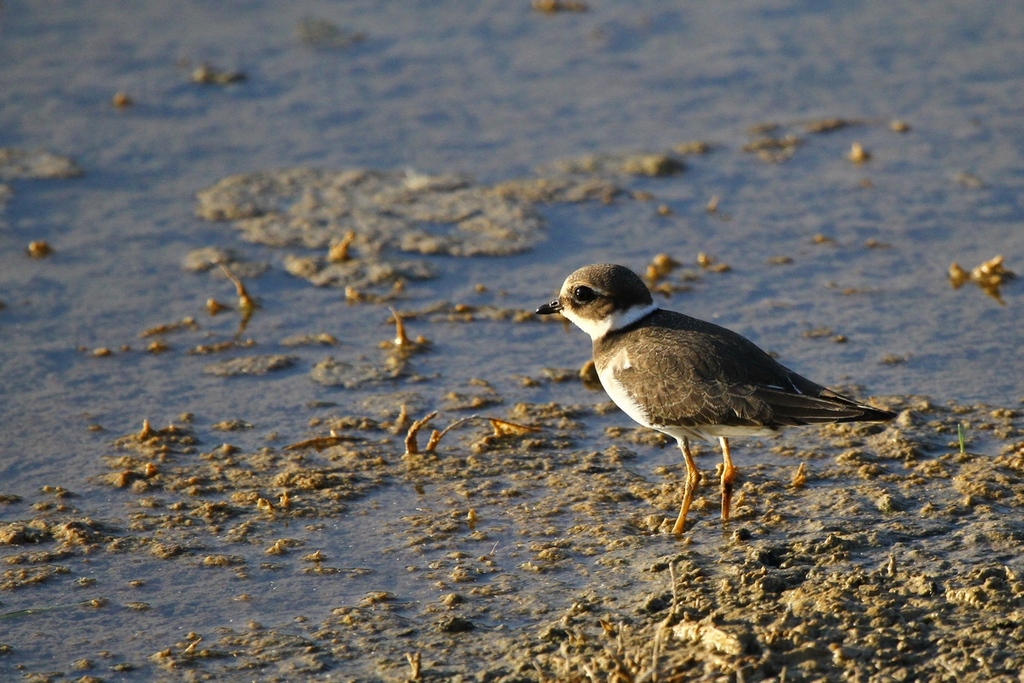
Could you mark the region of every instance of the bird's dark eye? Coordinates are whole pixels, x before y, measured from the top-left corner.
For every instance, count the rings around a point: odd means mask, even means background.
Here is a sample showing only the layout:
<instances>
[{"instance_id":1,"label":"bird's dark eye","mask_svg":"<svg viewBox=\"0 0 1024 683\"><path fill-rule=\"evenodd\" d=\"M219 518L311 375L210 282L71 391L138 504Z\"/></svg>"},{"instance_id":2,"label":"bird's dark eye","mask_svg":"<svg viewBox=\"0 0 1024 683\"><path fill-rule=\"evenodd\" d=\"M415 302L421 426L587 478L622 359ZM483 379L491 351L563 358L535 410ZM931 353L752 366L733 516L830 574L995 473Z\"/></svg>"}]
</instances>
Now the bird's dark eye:
<instances>
[{"instance_id":1,"label":"bird's dark eye","mask_svg":"<svg viewBox=\"0 0 1024 683\"><path fill-rule=\"evenodd\" d=\"M593 289L585 286L577 286L573 291L573 298L578 302L583 303L587 303L596 299L598 295Z\"/></svg>"}]
</instances>

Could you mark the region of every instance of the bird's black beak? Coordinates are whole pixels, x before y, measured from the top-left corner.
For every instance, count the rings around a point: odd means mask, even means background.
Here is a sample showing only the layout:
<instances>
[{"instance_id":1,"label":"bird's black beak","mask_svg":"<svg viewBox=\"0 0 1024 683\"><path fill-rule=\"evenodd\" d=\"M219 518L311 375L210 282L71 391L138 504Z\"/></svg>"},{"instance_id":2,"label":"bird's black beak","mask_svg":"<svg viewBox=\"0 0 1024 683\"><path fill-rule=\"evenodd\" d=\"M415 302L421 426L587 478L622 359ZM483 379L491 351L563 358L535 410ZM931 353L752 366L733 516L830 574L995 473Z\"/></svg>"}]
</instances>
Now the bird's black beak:
<instances>
[{"instance_id":1,"label":"bird's black beak","mask_svg":"<svg viewBox=\"0 0 1024 683\"><path fill-rule=\"evenodd\" d=\"M557 299L539 307L536 311L537 314L546 315L562 311L562 305Z\"/></svg>"}]
</instances>

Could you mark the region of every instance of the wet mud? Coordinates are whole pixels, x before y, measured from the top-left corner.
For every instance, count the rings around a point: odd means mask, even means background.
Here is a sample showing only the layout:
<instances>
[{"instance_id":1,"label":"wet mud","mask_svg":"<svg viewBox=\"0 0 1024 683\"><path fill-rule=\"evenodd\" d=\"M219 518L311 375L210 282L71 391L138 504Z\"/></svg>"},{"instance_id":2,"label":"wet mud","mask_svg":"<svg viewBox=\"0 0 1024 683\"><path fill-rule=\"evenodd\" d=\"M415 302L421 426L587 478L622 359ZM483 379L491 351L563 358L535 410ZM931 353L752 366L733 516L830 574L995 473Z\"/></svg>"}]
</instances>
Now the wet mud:
<instances>
[{"instance_id":1,"label":"wet mud","mask_svg":"<svg viewBox=\"0 0 1024 683\"><path fill-rule=\"evenodd\" d=\"M406 291L408 280L438 277L428 261L408 261L403 253L494 256L530 248L546 225L533 203L650 200L629 178L672 176L685 168L678 151L659 155L602 154L553 163L555 175L479 188L463 177L301 169L233 176L198 193L198 215L231 222L243 239L286 250L280 268L317 286L343 286L349 306L389 307L393 337L353 349L331 334L283 329L277 342L242 337L250 321L265 315L245 283L275 270L221 245L194 250L181 261L183 271L231 281L237 302L208 301L206 314L238 316L234 338L219 339L194 315L140 331L145 351L178 357L224 355L195 369L252 391L272 392L275 380L305 374L307 383L356 395L315 405L305 438L284 444L274 423L260 424L229 414L183 414L172 423L109 438L98 423L88 428L106 444L101 476L63 479L29 498L5 493L0 594L73 595L61 605L8 611L0 616L8 625L79 614L128 620L171 611L167 593L145 588L165 571L197 577L182 602L238 612L239 627L203 615L183 634L156 633L108 645L102 635L81 637L62 670L39 670L19 658L25 642L0 642L3 664L39 680L214 680L252 675L273 682L305 677L403 681L880 680L1015 680L1021 666L1024 521L1024 416L1015 408L935 402L924 397L890 395L873 401L900 414L890 425L841 425L791 432L736 449L741 478L728 525L719 521L714 449L700 450L703 481L684 535L671 534L684 471L674 445L660 433L634 427L599 391L592 368L547 368L532 376L452 383L431 337L452 326L483 326L485 335L536 324L558 329L524 308L431 301ZM667 300L733 268L703 252L687 264L662 253L652 256L645 275L652 288ZM77 487L106 490L111 504L100 519L78 504ZM136 577L116 585L95 577L91 567L137 566ZM574 387L588 404L543 400L554 386ZM80 349L98 359L133 353L128 341L117 348ZM757 152L794 154L797 141L757 144ZM847 336L816 327L802 336L846 344ZM294 607L266 603L279 583Z\"/></svg>"},{"instance_id":2,"label":"wet mud","mask_svg":"<svg viewBox=\"0 0 1024 683\"><path fill-rule=\"evenodd\" d=\"M183 276L228 279L238 301L208 300L205 313L239 318L233 339L209 333L200 313L144 329L137 335L149 353L205 357L197 371L238 383L238 392L274 392L273 382L304 374L309 384L355 394L316 405L304 438L284 444L274 423L260 424L228 414L184 414L168 426L154 426L142 415L140 430L112 438L96 423L88 428L106 444L101 476L62 479L31 497L5 493L0 594L71 594L65 604L0 613L7 624L29 623L51 613L130 620L173 611L166 593L145 588L165 571L197 577L182 602L238 612L239 627L203 615L184 633L155 633L108 645L102 635L80 637L63 670L39 670L19 658L27 643L0 641L2 663L39 680L214 680L252 675L268 681L322 676L347 680L441 681L848 680L1015 680L1021 667L1024 520L1024 416L1015 408L935 402L925 397L893 396L873 399L900 416L890 425L842 425L797 431L737 448L741 477L729 524L719 521L713 448L702 448L703 482L684 535L671 534L684 471L673 444L661 434L633 426L599 391L592 368L547 368L533 376L452 383L432 337L453 326L483 326L482 336L529 325L557 329L525 308L431 300L406 290L408 281L438 277L429 261L407 260L407 253L494 257L531 248L546 227L535 203L650 200L630 179L671 177L685 168L679 151L662 154L600 154L551 164L557 174L481 187L462 177L300 169L232 176L198 193L199 216L232 222L242 239L285 250L280 268L317 286L343 286L349 306L389 307L394 336L356 348L325 332L279 331L278 340L243 338L250 321L265 315L246 283L279 267L243 258L227 245L193 250L182 259ZM703 252L689 263L653 254L645 275L652 288L667 300L733 268ZM111 502L100 519L78 504L77 487L105 490ZM117 584L95 578L91 567L137 566L136 578ZM542 400L556 384L593 398L588 404ZM754 151L793 155L798 138L758 142ZM119 347L80 350L95 357L138 358L127 341ZM848 343L829 328L813 328L802 337ZM295 606L266 604L280 583Z\"/></svg>"},{"instance_id":3,"label":"wet mud","mask_svg":"<svg viewBox=\"0 0 1024 683\"><path fill-rule=\"evenodd\" d=\"M0 371L0 678L30 681L478 681L500 683L688 681L1020 681L1024 663L1024 412L1018 402L1019 147L1019 39L1014 9L952 7L855 12L696 4L681 11L548 1L472 14L463 7L345 3L350 21L288 16L289 8L253 3L199 19L148 3L137 12L65 7L71 43L28 3L0 7L5 53L27 61L1 74L5 137L0 152ZM635 425L602 394L584 337L533 313L571 269L600 260L638 265L659 301L779 347L781 359L845 393L899 413L891 424L814 427L732 445L739 476L729 524L720 522L716 448L696 446L702 478L684 534L672 535L686 470L671 439Z\"/></svg>"},{"instance_id":4,"label":"wet mud","mask_svg":"<svg viewBox=\"0 0 1024 683\"><path fill-rule=\"evenodd\" d=\"M259 604L268 577L287 575L309 592L322 582L360 585L362 593L314 617L299 613L289 622L203 629L138 650L126 642L99 658L86 639L66 660L102 680L119 668L143 677L209 680L246 673L268 681L332 672L346 680L680 680L724 676L753 680L1015 680L1023 664L1018 645L1024 635L1020 508L1024 503L1024 418L1017 409L941 404L915 397L875 399L900 415L891 425L837 426L794 432L736 449L742 477L728 526L718 520L713 449L698 458L704 480L683 536L668 533L681 492L681 462L644 469L645 453L675 449L656 433L634 428L610 404L576 405L520 403L507 405L481 380L474 401L461 396L430 423L416 423L410 404L440 405L421 393L394 395L395 404L359 413L330 412L310 423L310 440L252 448L231 444L262 425L188 414L171 426L143 428L111 440L100 480L49 487L30 499L3 495L5 514L21 518L0 527L5 552L0 594L78 585L78 600L60 610L66 619L84 610L123 620L160 606L106 597L116 586L88 579L88 563L120 563L134 556L230 578L235 601ZM406 575L395 583L361 550L362 566L325 544L330 526L372 521L372 546ZM106 486L122 511L100 521L76 507L75 485ZM412 507L390 519L378 507L393 494L414 498ZM481 408L498 423L457 416ZM7 624L34 618L29 611L2 615ZM17 662L19 646L4 642L4 658ZM757 464L743 464L750 450L759 453Z\"/></svg>"}]
</instances>

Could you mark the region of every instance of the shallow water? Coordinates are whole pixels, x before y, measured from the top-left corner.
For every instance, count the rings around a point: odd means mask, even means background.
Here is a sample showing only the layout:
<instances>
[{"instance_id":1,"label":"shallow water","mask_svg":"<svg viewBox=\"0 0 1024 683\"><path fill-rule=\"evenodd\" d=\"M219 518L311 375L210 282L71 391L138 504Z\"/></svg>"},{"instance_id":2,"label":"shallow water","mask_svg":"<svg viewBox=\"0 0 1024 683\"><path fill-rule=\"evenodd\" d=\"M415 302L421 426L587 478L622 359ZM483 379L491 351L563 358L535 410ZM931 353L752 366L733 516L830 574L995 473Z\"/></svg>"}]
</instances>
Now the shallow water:
<instances>
[{"instance_id":1,"label":"shallow water","mask_svg":"<svg viewBox=\"0 0 1024 683\"><path fill-rule=\"evenodd\" d=\"M434 279L411 283L390 305L414 313L441 301L523 311L549 300L567 273L585 263L614 260L642 270L655 254L666 252L697 277L665 304L727 326L752 338L803 375L859 394L1016 408L1022 396L1020 285L1010 280L999 302L971 284L951 289L945 272L953 260L968 269L1001 253L1009 270L1021 269L1022 18L1014 5L929 2L907 6L777 3L670 8L647 2L544 15L523 4L247 3L242 7L83 2L58 8L8 0L0 17L0 146L67 154L85 171L79 179L9 179L0 198L0 494L20 497L0 506L0 522L96 522L83 542L4 545L3 557L66 549L67 556L36 557L8 567L67 568L42 582L0 592L0 671L137 681L181 673L149 657L198 633L212 643L218 628L246 631L249 619L314 643L335 609L353 607L377 590L408 628L446 613L438 598L461 588L459 566L487 586L496 562L500 595L529 595L460 609L492 632L524 638L584 592L630 612L642 581L669 585L634 569L680 550L672 537L636 533L639 518L671 513L671 496L657 504L623 493L633 484L648 492L679 474L675 449L611 438L604 428L629 425L624 415L591 410L604 395L544 378L544 368L577 369L589 355L586 336L549 322L497 320L451 322L422 314L407 321L410 333L430 340L399 379L347 389L311 382L310 371L324 357L377 366L388 354L377 346L394 335L385 304L347 304L341 288L316 288L284 271L285 254L314 257L316 250L247 244L230 224L197 218L195 193L230 175L299 167L470 174L481 186L544 175L558 159L634 151L663 152L692 139L711 144L708 154L685 154L686 171L666 177L600 175L624 191L612 200L534 205L546 223L542 243L516 256L464 258L383 251L384 258L419 258L438 272ZM414 419L439 408L438 429L473 412L544 424L547 451L467 464L468 494L443 462L417 469L401 458L402 437L384 429L354 432L384 464L361 473L344 506L311 518L254 516L245 481L191 495L180 481L206 464L196 457L227 441L245 456L325 434L329 419L353 415L393 422L403 402ZM139 493L109 485L115 437L181 421L192 412L197 451L169 456L154 490ZM186 272L180 263L192 249L217 245L271 266L264 276L243 280L260 305L242 336L257 346L206 356L185 353L194 346L233 339L238 313L206 314L207 298L235 305L235 287L216 274ZM402 678L409 668L389 655L332 655L306 673L327 678ZM262 376L225 378L203 372L212 363L253 354L295 355L294 366ZM553 571L521 567L545 551L539 539L568 539L604 504L619 526L549 555ZM788 477L799 461L769 454L772 444L741 446L743 473L759 484ZM742 149L766 121L803 140L784 163L770 163ZM727 542L714 524L714 492L704 488L709 504L687 547L708 572ZM302 43L296 27L311 16L366 37L341 49ZM511 411L519 402L584 406L571 425ZM152 355L141 331L192 315L201 329L161 334L171 350ZM192 84L189 73L202 62L245 73L246 81L225 86ZM441 455L464 458L489 427L474 423L442 440ZM191 675L246 675L213 656L180 664ZM1016 433L968 433L981 456L994 457ZM444 408L451 391L502 399L479 409ZM300 556L318 549L340 573L312 578ZM182 555L160 560L140 544L165 537L186 548ZM865 543L849 562L877 566L886 558L883 543ZM184 515L160 528L132 528L145 510ZM282 346L289 335L333 334L336 346ZM234 517L204 520L194 504L228 500ZM804 124L833 116L854 123L832 133L807 133ZM444 649L413 640L450 675L484 669L439 664ZM813 430L781 440L812 453L823 437ZM304 543L279 559L264 552L279 537ZM607 500L563 500L564 488L606 492ZM969 573L981 550L953 558L952 576ZM32 240L47 240L54 254L33 260L24 251ZM922 448L931 458L956 439L955 428ZM258 481L264 496L277 500L273 466ZM699 251L730 267L720 274L696 265ZM239 555L236 566L202 567L203 557ZM226 433L212 427L221 420L245 420L253 428ZM855 141L872 155L859 165L845 159ZM255 526L248 542L228 533L247 521ZM824 527L864 523L855 510ZM605 454L611 443L638 453L636 459ZM119 90L135 102L122 110L110 105ZM464 520L477 505L482 535ZM536 474L546 461L567 480ZM842 446L824 446L826 471ZM800 536L793 520L774 540ZM587 474L621 479L589 487ZM968 533L951 524L939 542ZM827 507L828 488L807 505ZM894 118L909 123L909 132L892 132ZM955 413L929 417L953 425ZM1014 511L1012 497L992 505Z\"/></svg>"}]
</instances>

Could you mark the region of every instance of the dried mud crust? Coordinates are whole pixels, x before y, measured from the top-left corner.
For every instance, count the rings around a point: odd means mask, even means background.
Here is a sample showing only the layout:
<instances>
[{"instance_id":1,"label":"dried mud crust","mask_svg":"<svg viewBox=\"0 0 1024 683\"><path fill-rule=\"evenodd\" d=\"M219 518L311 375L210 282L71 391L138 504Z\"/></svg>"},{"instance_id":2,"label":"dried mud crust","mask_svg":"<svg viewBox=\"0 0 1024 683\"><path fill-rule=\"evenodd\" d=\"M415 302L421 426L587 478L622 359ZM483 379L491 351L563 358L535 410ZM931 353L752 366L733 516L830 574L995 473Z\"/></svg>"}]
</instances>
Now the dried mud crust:
<instances>
[{"instance_id":1,"label":"dried mud crust","mask_svg":"<svg viewBox=\"0 0 1024 683\"><path fill-rule=\"evenodd\" d=\"M76 165L74 161L68 157L41 150L28 150L13 148L0 148L0 181L5 181L19 179L57 179L76 178L83 174L82 169Z\"/></svg>"},{"instance_id":2,"label":"dried mud crust","mask_svg":"<svg viewBox=\"0 0 1024 683\"><path fill-rule=\"evenodd\" d=\"M500 256L526 252L544 237L544 221L537 207L541 204L609 201L625 192L622 188L629 177L671 176L684 170L681 152L597 154L556 162L538 171L539 176L481 185L464 175L453 173L429 175L405 171L383 171L368 169L327 170L306 168L261 171L227 177L197 193L197 216L212 221L230 221L246 241L269 246L303 250L284 257L285 270L318 286L375 287L434 277L434 268L430 261L397 257L393 252L425 255ZM185 267L196 271L216 248L209 248L187 258ZM308 249L325 250L321 256L310 256Z\"/></svg>"},{"instance_id":3,"label":"dried mud crust","mask_svg":"<svg viewBox=\"0 0 1024 683\"><path fill-rule=\"evenodd\" d=\"M71 158L42 150L29 150L6 147L0 147L0 210L3 210L14 192L12 186L5 184L9 181L28 179L64 179L80 177L84 172ZM48 247L45 242L32 243ZM30 247L32 255L36 255Z\"/></svg>"},{"instance_id":4,"label":"dried mud crust","mask_svg":"<svg viewBox=\"0 0 1024 683\"><path fill-rule=\"evenodd\" d=\"M697 459L705 474L686 534L681 539L666 533L678 502L682 466L663 467L644 477L638 456L659 446L646 430L616 428L590 435L588 428L608 407L545 404L489 405L490 414L540 431L489 431L485 421L466 420L429 450L404 448L411 419L398 405L313 420L308 441L249 450L219 442L259 427L228 419L142 430L113 440L101 484L124 498L125 516L100 522L75 508L74 493L51 486L34 502L3 496L6 512L24 508L25 519L0 525L4 562L0 591L46 590L73 581L86 582L86 555L133 553L248 580L263 572L288 572L308 583L361 580L377 586L350 604L333 605L328 616L191 634L154 652L120 651L114 655L141 674L207 680L259 670L261 680L286 680L334 671L347 680L640 680L656 669L659 681L743 676L743 680L1016 680L1024 662L1018 646L1024 636L1024 521L1024 420L1016 410L974 406L940 406L908 397L883 402L901 414L890 426L844 426L790 433L776 440L734 449L742 478L729 527L721 528L710 456ZM354 518L370 527L380 546L362 564L323 551L326 521ZM395 518L375 509L376 494L396 490L416 499L412 511ZM378 575L379 562L404 562L411 587L399 592ZM100 584L89 591L88 609L142 609L108 604ZM458 402L434 421L441 427L467 414ZM756 449L772 462L751 465L743 455ZM967 428L964 450L958 443L957 424Z\"/></svg>"},{"instance_id":5,"label":"dried mud crust","mask_svg":"<svg viewBox=\"0 0 1024 683\"><path fill-rule=\"evenodd\" d=\"M590 177L553 177L510 181L483 187L458 174L428 175L358 169L335 171L297 168L276 171L265 171L228 177L197 193L197 215L208 220L231 220L246 241L270 246L326 249L344 243L343 253L327 252L323 258L312 258L305 254L288 254L286 270L317 285L364 287L433 276L432 266L426 261L399 259L385 253L392 250L417 254L445 254L457 256L506 255L523 252L536 244L543 235L543 220L534 205L541 202L574 202L610 198L620 191L611 181ZM360 255L349 255L349 243Z\"/></svg>"}]
</instances>

